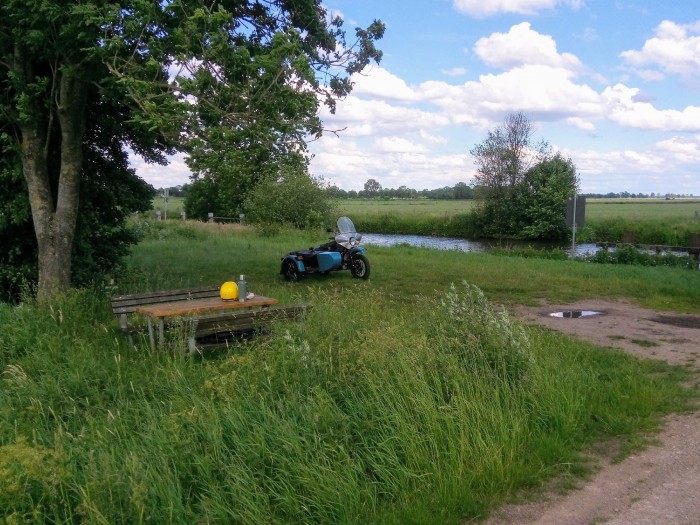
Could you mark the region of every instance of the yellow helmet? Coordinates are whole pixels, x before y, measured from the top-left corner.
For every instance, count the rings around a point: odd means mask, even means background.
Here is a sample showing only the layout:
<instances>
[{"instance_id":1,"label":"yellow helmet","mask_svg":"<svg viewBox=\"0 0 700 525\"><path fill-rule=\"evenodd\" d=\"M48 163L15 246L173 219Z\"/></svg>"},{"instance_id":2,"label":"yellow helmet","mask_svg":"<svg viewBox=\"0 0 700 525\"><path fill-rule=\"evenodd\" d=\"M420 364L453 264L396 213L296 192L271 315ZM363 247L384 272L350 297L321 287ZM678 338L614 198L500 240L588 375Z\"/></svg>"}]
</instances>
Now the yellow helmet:
<instances>
[{"instance_id":1,"label":"yellow helmet","mask_svg":"<svg viewBox=\"0 0 700 525\"><path fill-rule=\"evenodd\" d=\"M222 284L220 288L220 296L222 300L234 300L238 298L238 287L236 283L231 281L227 281Z\"/></svg>"}]
</instances>

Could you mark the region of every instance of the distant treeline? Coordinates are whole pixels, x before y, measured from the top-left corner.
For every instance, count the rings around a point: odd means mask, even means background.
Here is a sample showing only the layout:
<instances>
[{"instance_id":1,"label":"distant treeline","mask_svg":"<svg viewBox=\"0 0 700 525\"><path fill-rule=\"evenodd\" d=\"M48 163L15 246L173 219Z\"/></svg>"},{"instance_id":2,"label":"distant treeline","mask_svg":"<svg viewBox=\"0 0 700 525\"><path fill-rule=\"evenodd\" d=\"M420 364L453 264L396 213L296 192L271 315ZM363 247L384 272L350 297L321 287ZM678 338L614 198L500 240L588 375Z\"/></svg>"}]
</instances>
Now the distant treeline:
<instances>
[{"instance_id":1,"label":"distant treeline","mask_svg":"<svg viewBox=\"0 0 700 525\"><path fill-rule=\"evenodd\" d=\"M479 188L472 187L463 182L459 182L453 186L446 186L441 188L417 190L403 186L396 188L381 188L374 190L344 190L335 186L329 186L324 189L330 197L338 199L364 199L368 198L393 199L413 199L424 198L438 200L456 200L474 199L479 194ZM622 198L663 198L667 199L684 198L693 198L690 194L686 195L670 193L662 194L653 192L649 194L624 192L610 192L605 194L597 193L587 193L582 195L592 199L599 198L617 199ZM168 188L169 197L185 197L190 184ZM163 189L159 188L158 193L163 195Z\"/></svg>"},{"instance_id":2,"label":"distant treeline","mask_svg":"<svg viewBox=\"0 0 700 525\"><path fill-rule=\"evenodd\" d=\"M335 186L330 186L324 189L331 197L339 199L353 199L357 198L361 199L372 198L397 199L410 199L425 198L439 200L470 199L474 198L475 190L464 182L460 182L453 186L447 186L436 189L428 189L418 190L402 186L398 188L381 188L381 186L373 190L362 190L358 191L352 190L347 191Z\"/></svg>"},{"instance_id":3,"label":"distant treeline","mask_svg":"<svg viewBox=\"0 0 700 525\"><path fill-rule=\"evenodd\" d=\"M612 199L627 198L631 199L638 198L663 198L667 199L686 198L693 198L693 195L689 194L682 194L668 193L664 194L651 192L650 194L622 192L618 193L608 192L610 193L603 194L589 193L583 195L589 198L608 198Z\"/></svg>"}]
</instances>

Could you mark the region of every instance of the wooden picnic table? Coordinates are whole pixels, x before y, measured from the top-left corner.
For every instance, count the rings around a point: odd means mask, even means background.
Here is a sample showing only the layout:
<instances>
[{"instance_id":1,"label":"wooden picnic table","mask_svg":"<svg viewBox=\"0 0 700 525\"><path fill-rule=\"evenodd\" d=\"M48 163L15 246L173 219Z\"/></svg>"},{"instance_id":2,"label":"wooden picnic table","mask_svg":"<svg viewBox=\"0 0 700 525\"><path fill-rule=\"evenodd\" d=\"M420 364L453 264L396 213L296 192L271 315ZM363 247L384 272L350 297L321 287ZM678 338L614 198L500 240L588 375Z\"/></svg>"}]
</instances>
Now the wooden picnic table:
<instances>
[{"instance_id":1,"label":"wooden picnic table","mask_svg":"<svg viewBox=\"0 0 700 525\"><path fill-rule=\"evenodd\" d=\"M144 315L147 319L150 344L152 348L156 347L153 322L154 318L158 320L158 347L162 349L164 338L164 321L165 317L184 316L190 316L203 313L247 308L248 309L258 309L277 304L278 300L273 298L261 296L256 296L245 301L231 300L223 300L218 297L201 298L189 300L179 300L146 305L137 307L134 312Z\"/></svg>"}]
</instances>

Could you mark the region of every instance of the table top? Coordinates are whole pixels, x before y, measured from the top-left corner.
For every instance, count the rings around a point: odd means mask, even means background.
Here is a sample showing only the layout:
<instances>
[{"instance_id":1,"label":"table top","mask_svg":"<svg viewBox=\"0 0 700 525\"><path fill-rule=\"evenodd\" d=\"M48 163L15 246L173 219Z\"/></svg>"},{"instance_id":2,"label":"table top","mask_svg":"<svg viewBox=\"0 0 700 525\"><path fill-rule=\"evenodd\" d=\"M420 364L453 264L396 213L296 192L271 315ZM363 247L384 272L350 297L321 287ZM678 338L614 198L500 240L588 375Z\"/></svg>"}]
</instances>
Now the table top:
<instances>
[{"instance_id":1,"label":"table top","mask_svg":"<svg viewBox=\"0 0 700 525\"><path fill-rule=\"evenodd\" d=\"M183 315L189 315L207 312L227 310L241 308L249 308L273 305L278 303L277 299L261 296L256 296L243 302L236 300L223 300L218 297L166 302L142 306L135 309L136 312L152 318L158 318Z\"/></svg>"}]
</instances>

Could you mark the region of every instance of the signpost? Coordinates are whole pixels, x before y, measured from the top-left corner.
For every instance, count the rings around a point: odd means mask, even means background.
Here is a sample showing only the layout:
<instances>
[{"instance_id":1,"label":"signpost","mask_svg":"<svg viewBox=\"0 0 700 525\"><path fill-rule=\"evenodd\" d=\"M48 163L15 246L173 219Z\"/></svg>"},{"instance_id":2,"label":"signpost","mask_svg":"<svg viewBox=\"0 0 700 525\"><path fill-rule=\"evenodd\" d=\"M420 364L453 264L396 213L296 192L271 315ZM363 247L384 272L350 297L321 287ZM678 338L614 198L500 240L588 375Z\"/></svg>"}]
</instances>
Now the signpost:
<instances>
[{"instance_id":1,"label":"signpost","mask_svg":"<svg viewBox=\"0 0 700 525\"><path fill-rule=\"evenodd\" d=\"M585 223L585 210L586 196L579 196L574 193L574 196L567 199L566 222L567 226L572 227L572 241L571 258L575 258L575 244L577 227L583 227Z\"/></svg>"},{"instance_id":2,"label":"signpost","mask_svg":"<svg viewBox=\"0 0 700 525\"><path fill-rule=\"evenodd\" d=\"M165 188L163 193L162 195L164 202L164 219L167 220L167 210L169 197L168 193L168 188Z\"/></svg>"}]
</instances>

